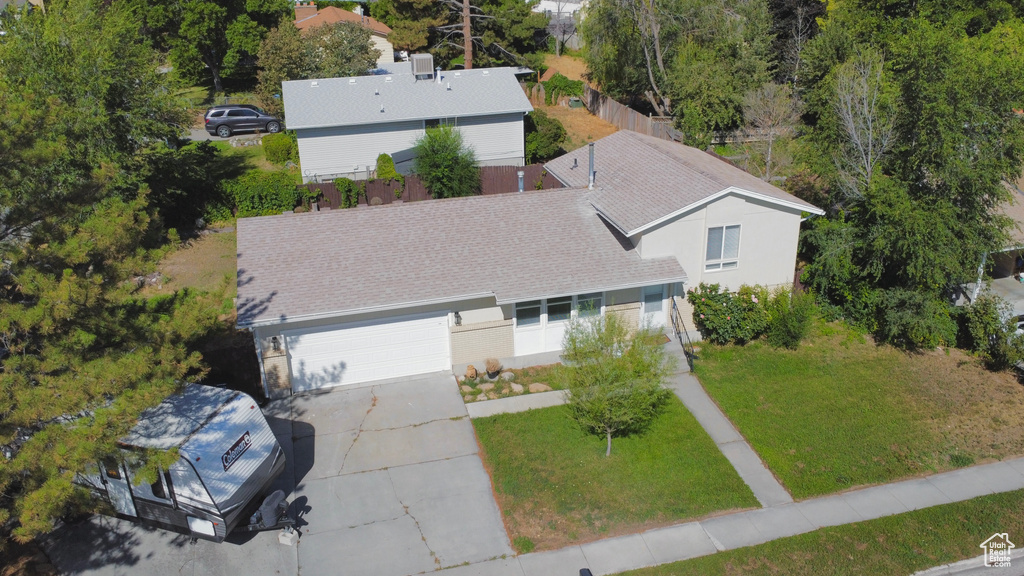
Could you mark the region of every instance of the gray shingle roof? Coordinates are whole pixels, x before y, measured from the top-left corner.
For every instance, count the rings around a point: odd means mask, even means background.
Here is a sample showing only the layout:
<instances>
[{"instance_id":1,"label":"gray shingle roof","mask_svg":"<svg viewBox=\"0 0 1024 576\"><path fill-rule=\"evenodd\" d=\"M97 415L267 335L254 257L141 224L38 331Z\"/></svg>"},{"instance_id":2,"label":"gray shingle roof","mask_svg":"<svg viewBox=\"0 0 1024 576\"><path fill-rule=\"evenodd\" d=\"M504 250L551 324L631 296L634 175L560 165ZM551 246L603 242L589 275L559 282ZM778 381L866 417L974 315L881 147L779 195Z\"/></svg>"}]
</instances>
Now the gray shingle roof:
<instances>
[{"instance_id":1,"label":"gray shingle roof","mask_svg":"<svg viewBox=\"0 0 1024 576\"><path fill-rule=\"evenodd\" d=\"M594 206L620 229L631 236L660 219L695 206L730 188L737 188L762 198L809 212L820 214L820 209L728 163L698 149L629 131L620 131L595 142L595 189L589 197ZM568 185L574 187L588 186L589 147L585 146L545 164L545 168Z\"/></svg>"},{"instance_id":2,"label":"gray shingle roof","mask_svg":"<svg viewBox=\"0 0 1024 576\"><path fill-rule=\"evenodd\" d=\"M239 219L238 224L238 325L247 326L412 306L419 303L452 301L493 295L500 303L686 280L685 273L673 257L642 261L629 242L600 219L586 199L587 190L551 190L366 207L317 213Z\"/></svg>"},{"instance_id":3,"label":"gray shingle roof","mask_svg":"<svg viewBox=\"0 0 1024 576\"><path fill-rule=\"evenodd\" d=\"M373 124L425 119L451 118L517 112L529 113L533 109L515 76L515 69L506 67L443 72L440 85L433 80L418 79L409 72L385 75L289 81L282 83L282 92L288 129ZM411 66L407 62L395 66Z\"/></svg>"}]
</instances>

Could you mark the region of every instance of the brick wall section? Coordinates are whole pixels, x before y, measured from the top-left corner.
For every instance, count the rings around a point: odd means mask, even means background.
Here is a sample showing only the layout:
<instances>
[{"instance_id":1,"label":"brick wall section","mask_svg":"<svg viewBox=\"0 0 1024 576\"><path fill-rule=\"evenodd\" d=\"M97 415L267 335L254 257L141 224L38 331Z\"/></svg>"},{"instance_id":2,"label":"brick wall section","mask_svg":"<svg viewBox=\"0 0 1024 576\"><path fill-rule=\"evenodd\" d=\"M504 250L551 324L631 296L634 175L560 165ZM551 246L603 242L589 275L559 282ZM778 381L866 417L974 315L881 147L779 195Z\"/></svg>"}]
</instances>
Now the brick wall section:
<instances>
[{"instance_id":1,"label":"brick wall section","mask_svg":"<svg viewBox=\"0 0 1024 576\"><path fill-rule=\"evenodd\" d=\"M630 331L635 330L639 327L640 317L640 302L634 302L614 305L609 305L605 307L605 314L614 314Z\"/></svg>"},{"instance_id":2,"label":"brick wall section","mask_svg":"<svg viewBox=\"0 0 1024 576\"><path fill-rule=\"evenodd\" d=\"M687 300L685 296L674 296L684 327L688 331L694 331L697 329L693 319L693 307Z\"/></svg>"},{"instance_id":3,"label":"brick wall section","mask_svg":"<svg viewBox=\"0 0 1024 576\"><path fill-rule=\"evenodd\" d=\"M487 358L509 358L514 356L514 349L512 320L502 320L451 327L452 364L475 363L482 363Z\"/></svg>"},{"instance_id":4,"label":"brick wall section","mask_svg":"<svg viewBox=\"0 0 1024 576\"><path fill-rule=\"evenodd\" d=\"M267 381L267 385L269 397L273 399L288 397L291 393L291 388L287 355L285 354L277 354L279 355L268 357L264 357L263 363Z\"/></svg>"}]
</instances>

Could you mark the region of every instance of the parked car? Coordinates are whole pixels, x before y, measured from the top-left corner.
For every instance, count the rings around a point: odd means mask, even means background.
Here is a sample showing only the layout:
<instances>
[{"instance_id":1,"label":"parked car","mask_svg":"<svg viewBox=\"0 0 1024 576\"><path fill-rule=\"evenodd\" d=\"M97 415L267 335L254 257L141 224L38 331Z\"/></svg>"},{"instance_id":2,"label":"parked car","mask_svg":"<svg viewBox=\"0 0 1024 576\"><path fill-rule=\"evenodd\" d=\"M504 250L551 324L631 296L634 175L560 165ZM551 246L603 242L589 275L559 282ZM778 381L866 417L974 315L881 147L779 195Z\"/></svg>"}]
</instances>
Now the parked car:
<instances>
[{"instance_id":1,"label":"parked car","mask_svg":"<svg viewBox=\"0 0 1024 576\"><path fill-rule=\"evenodd\" d=\"M277 118L268 114L258 107L251 105L220 105L208 109L205 116L205 129L210 134L226 138L237 132L250 131L262 131L270 133L276 133L281 131L282 127L281 121Z\"/></svg>"}]
</instances>

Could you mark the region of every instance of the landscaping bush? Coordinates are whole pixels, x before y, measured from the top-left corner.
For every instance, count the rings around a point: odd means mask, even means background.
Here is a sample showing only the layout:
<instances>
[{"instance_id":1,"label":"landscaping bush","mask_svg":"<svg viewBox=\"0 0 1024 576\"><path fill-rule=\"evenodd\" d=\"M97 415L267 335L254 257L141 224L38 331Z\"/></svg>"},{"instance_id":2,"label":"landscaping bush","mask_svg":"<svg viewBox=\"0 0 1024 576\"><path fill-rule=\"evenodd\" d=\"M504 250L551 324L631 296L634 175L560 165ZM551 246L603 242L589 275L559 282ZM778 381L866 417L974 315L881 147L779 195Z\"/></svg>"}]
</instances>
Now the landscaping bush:
<instances>
[{"instance_id":1,"label":"landscaping bush","mask_svg":"<svg viewBox=\"0 0 1024 576\"><path fill-rule=\"evenodd\" d=\"M439 127L427 129L426 134L417 140L415 147L416 158L414 162L414 169L433 198L445 198L466 196L478 194L480 186L480 174L473 151L464 144L461 132L451 126L445 125Z\"/></svg>"},{"instance_id":2,"label":"landscaping bush","mask_svg":"<svg viewBox=\"0 0 1024 576\"><path fill-rule=\"evenodd\" d=\"M957 326L951 315L951 306L926 294L906 289L895 288L881 291L879 299L879 314L876 338L898 347L906 349L933 348L940 345L954 343L957 335Z\"/></svg>"},{"instance_id":3,"label":"landscaping bush","mask_svg":"<svg viewBox=\"0 0 1024 576\"><path fill-rule=\"evenodd\" d=\"M548 161L565 153L562 147L567 135L564 126L556 119L549 116L543 110L537 109L525 116L524 122L526 163L530 164Z\"/></svg>"},{"instance_id":4,"label":"landscaping bush","mask_svg":"<svg viewBox=\"0 0 1024 576\"><path fill-rule=\"evenodd\" d=\"M1010 367L1024 359L1024 335L1017 333L1016 319L1009 303L997 296L983 293L974 303L959 309L958 344L982 357L990 369L1001 370Z\"/></svg>"},{"instance_id":5,"label":"landscaping bush","mask_svg":"<svg viewBox=\"0 0 1024 576\"><path fill-rule=\"evenodd\" d=\"M743 285L734 295L716 284L707 285L702 283L694 290L688 291L687 298L694 308L693 321L705 340L718 344L733 343L743 344L760 337L767 331L769 324L769 315L767 307L769 293L764 287Z\"/></svg>"},{"instance_id":6,"label":"landscaping bush","mask_svg":"<svg viewBox=\"0 0 1024 576\"><path fill-rule=\"evenodd\" d=\"M348 178L338 178L333 181L341 197L341 208L353 208L358 206L359 197L363 191L363 186Z\"/></svg>"},{"instance_id":7,"label":"landscaping bush","mask_svg":"<svg viewBox=\"0 0 1024 576\"><path fill-rule=\"evenodd\" d=\"M542 82L545 90L545 103L550 106L557 101L558 96L570 96L583 97L583 81L574 81L559 73L555 73L552 78L546 81Z\"/></svg>"},{"instance_id":8,"label":"landscaping bush","mask_svg":"<svg viewBox=\"0 0 1024 576\"><path fill-rule=\"evenodd\" d=\"M268 161L276 164L283 165L289 161L296 161L298 156L296 135L291 131L272 134L268 134L261 139L265 155Z\"/></svg>"},{"instance_id":9,"label":"landscaping bush","mask_svg":"<svg viewBox=\"0 0 1024 576\"><path fill-rule=\"evenodd\" d=\"M376 167L376 177L387 182L398 182L399 186L395 191L396 199L400 199L404 188L404 177L396 170L394 162L391 156L385 153L381 153L377 158Z\"/></svg>"},{"instance_id":10,"label":"landscaping bush","mask_svg":"<svg viewBox=\"0 0 1024 576\"><path fill-rule=\"evenodd\" d=\"M775 347L796 349L802 339L806 336L816 311L813 295L802 291L779 290L773 295L768 308L770 318L767 337L769 344Z\"/></svg>"},{"instance_id":11,"label":"landscaping bush","mask_svg":"<svg viewBox=\"0 0 1024 576\"><path fill-rule=\"evenodd\" d=\"M238 217L246 217L278 214L295 208L299 199L299 194L292 175L283 171L272 171L252 170L239 177L226 183L225 187L229 195L233 199Z\"/></svg>"}]
</instances>

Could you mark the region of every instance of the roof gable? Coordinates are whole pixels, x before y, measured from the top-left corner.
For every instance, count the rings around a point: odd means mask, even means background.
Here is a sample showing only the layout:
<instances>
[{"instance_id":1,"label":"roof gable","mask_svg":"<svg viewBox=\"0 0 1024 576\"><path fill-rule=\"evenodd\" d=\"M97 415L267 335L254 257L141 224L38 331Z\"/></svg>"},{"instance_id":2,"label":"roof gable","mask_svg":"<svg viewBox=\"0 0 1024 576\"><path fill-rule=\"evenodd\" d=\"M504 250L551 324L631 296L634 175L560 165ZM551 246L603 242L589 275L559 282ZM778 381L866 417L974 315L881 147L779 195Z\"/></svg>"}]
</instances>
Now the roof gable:
<instances>
[{"instance_id":1,"label":"roof gable","mask_svg":"<svg viewBox=\"0 0 1024 576\"><path fill-rule=\"evenodd\" d=\"M388 26L368 16L357 14L353 12L331 6L324 8L309 16L301 17L295 21L296 27L303 31L317 26L347 22L359 24L376 34L385 37L390 34L391 30Z\"/></svg>"},{"instance_id":2,"label":"roof gable","mask_svg":"<svg viewBox=\"0 0 1024 576\"><path fill-rule=\"evenodd\" d=\"M629 131L620 131L595 142L595 188L589 197L596 210L629 237L730 193L761 200L782 207L819 214L823 213L820 209L718 158L694 148ZM545 168L569 186L586 186L588 182L588 147L584 146L546 164Z\"/></svg>"},{"instance_id":3,"label":"roof gable","mask_svg":"<svg viewBox=\"0 0 1024 576\"><path fill-rule=\"evenodd\" d=\"M427 79L418 79L412 75L410 66L407 72L395 74L292 81L281 83L288 129L300 129L388 123L406 121L517 113L524 114L533 110L515 75L515 69L506 67L443 72L440 83ZM399 63L398 66L408 67L409 63Z\"/></svg>"}]
</instances>

